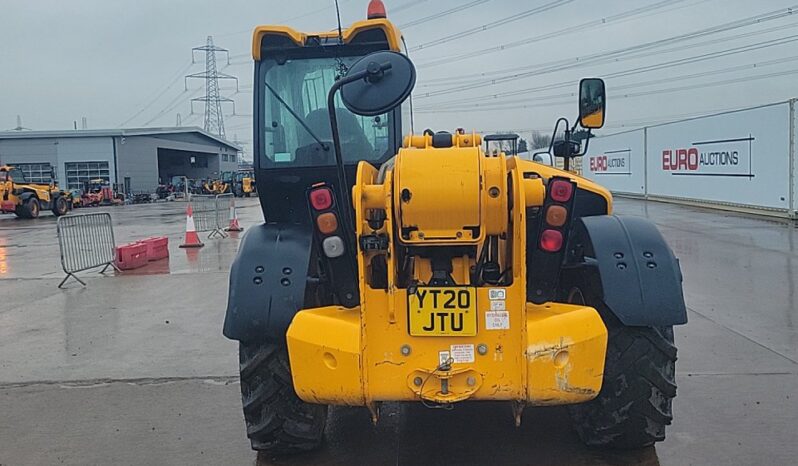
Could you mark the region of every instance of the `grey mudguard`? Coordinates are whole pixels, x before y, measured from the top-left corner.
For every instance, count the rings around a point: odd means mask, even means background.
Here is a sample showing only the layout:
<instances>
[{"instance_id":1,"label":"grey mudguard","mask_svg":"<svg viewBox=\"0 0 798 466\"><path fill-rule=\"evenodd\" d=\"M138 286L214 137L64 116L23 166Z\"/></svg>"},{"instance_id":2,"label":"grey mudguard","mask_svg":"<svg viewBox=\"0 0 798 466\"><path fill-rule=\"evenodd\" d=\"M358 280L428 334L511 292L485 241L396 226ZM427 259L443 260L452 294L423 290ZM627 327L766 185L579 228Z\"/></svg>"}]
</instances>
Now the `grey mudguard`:
<instances>
[{"instance_id":1,"label":"grey mudguard","mask_svg":"<svg viewBox=\"0 0 798 466\"><path fill-rule=\"evenodd\" d=\"M261 224L251 228L244 236L236 258L231 267L228 304L222 333L228 338L241 341L254 341L268 339L283 339L287 329L296 313L303 308L307 274L311 251L312 233L309 226L290 224Z\"/></svg>"},{"instance_id":2,"label":"grey mudguard","mask_svg":"<svg viewBox=\"0 0 798 466\"><path fill-rule=\"evenodd\" d=\"M644 218L612 216L585 216L576 220L571 245L580 244L587 262L596 266L599 272L604 302L625 326L666 326L682 324L688 322L682 287L682 276L678 260L654 224Z\"/></svg>"}]
</instances>

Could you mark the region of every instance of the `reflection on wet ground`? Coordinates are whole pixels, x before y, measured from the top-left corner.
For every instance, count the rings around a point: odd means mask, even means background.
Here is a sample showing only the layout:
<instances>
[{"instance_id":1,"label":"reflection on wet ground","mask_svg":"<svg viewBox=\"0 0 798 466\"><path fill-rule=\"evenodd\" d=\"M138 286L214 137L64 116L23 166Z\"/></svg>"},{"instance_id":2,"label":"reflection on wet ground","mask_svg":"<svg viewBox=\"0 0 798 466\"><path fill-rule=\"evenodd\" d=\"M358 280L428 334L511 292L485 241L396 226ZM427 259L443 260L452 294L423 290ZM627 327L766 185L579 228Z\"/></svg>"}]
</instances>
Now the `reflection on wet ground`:
<instances>
[{"instance_id":1,"label":"reflection on wet ground","mask_svg":"<svg viewBox=\"0 0 798 466\"><path fill-rule=\"evenodd\" d=\"M382 417L375 427L366 409L337 407L330 411L325 444L320 451L289 458L272 458L264 454L258 456L258 465L333 465L356 464L383 465L480 465L489 464L512 465L530 464L541 465L621 465L632 464L650 466L660 465L654 447L636 451L606 451L585 447L571 429L566 408L548 408L526 409L521 427L516 429L509 404L486 402L460 404L450 411L430 409L414 404L389 404L382 407Z\"/></svg>"}]
</instances>

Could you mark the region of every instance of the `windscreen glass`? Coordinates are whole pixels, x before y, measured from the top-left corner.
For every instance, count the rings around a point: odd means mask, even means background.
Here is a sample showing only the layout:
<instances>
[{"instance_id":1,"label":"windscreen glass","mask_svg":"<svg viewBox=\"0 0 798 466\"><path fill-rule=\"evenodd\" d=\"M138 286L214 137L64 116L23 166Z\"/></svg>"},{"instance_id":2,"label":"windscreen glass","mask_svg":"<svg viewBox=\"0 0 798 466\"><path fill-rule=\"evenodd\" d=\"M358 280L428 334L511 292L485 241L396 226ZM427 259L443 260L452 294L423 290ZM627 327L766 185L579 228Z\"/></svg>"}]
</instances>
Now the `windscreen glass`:
<instances>
[{"instance_id":1,"label":"windscreen glass","mask_svg":"<svg viewBox=\"0 0 798 466\"><path fill-rule=\"evenodd\" d=\"M263 90L263 114L261 119L263 166L275 168L288 167L329 166L335 163L327 101L327 93L344 67L351 66L359 57L336 58L290 59L281 64L273 60L264 61L265 72L261 74ZM340 92L335 101L343 158L347 163L355 163L360 160L377 161L389 157L390 114L368 117L355 115L346 109L340 99ZM318 144L316 137L325 144Z\"/></svg>"}]
</instances>

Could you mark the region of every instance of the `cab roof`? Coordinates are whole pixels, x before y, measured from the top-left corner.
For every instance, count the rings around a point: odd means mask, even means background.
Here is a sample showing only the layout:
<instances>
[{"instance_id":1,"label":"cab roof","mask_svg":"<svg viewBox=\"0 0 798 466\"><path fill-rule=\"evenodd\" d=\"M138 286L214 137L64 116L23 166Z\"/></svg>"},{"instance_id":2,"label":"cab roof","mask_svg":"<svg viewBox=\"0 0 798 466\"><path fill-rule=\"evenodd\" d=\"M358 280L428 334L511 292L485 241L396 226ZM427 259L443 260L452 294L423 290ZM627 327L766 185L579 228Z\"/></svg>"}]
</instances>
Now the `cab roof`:
<instances>
[{"instance_id":1,"label":"cab roof","mask_svg":"<svg viewBox=\"0 0 798 466\"><path fill-rule=\"evenodd\" d=\"M338 38L338 30L315 33L306 33L298 31L288 26L280 25L262 25L256 27L253 33L252 54L254 61L262 60L261 51L263 36L273 35L286 37L300 47L304 47L307 43L308 38L317 37L323 39ZM362 33L375 30L382 30L387 40L390 50L397 51L401 50L402 37L400 31L388 20L384 18L379 18L355 22L349 28L343 29L341 34L345 45L351 42Z\"/></svg>"}]
</instances>

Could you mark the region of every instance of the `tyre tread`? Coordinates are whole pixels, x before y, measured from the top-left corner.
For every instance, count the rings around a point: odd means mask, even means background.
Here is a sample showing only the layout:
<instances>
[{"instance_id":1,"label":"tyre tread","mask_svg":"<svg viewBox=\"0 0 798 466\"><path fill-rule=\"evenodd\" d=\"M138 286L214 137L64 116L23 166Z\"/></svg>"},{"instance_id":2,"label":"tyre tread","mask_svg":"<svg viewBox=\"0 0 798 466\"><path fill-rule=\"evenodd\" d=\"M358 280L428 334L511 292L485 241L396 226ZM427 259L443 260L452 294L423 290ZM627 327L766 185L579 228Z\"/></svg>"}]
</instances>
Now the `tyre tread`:
<instances>
[{"instance_id":1,"label":"tyre tread","mask_svg":"<svg viewBox=\"0 0 798 466\"><path fill-rule=\"evenodd\" d=\"M626 449L646 447L665 438L665 427L673 422L672 401L676 395L675 364L677 351L673 341L672 328L636 327L627 327L611 319L607 321L609 335L603 386L598 396L592 401L570 407L576 431L585 443L592 446L602 446Z\"/></svg>"},{"instance_id":2,"label":"tyre tread","mask_svg":"<svg viewBox=\"0 0 798 466\"><path fill-rule=\"evenodd\" d=\"M243 411L249 438L253 449L280 455L308 451L318 448L321 444L327 412L327 406L306 403L299 399L293 388L286 349L272 344L246 345L242 343L240 347L240 370Z\"/></svg>"}]
</instances>

